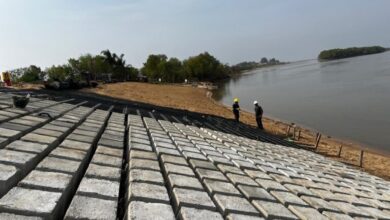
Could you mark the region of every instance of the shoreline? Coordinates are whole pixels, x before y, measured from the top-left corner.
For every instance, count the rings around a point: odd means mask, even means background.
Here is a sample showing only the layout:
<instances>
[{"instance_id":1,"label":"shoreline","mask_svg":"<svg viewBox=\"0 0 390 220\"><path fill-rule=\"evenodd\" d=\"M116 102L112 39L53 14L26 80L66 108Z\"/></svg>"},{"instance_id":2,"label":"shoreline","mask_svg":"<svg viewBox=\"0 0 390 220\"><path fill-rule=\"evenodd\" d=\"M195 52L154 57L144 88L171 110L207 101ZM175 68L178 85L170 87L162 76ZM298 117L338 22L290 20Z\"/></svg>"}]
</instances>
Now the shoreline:
<instances>
[{"instance_id":1,"label":"shoreline","mask_svg":"<svg viewBox=\"0 0 390 220\"><path fill-rule=\"evenodd\" d=\"M213 115L229 119L234 119L230 106L227 106L213 99L212 95L212 91L205 89L179 84L156 84L132 82L123 82L125 83L106 84L100 85L96 88L91 88L83 89L77 92L82 92L116 98L145 103L152 105L172 108ZM310 150L317 153L337 161L340 161L385 179L390 180L390 156L364 148L356 147L361 145L337 138L329 137L323 134L317 149L311 148ZM278 136L279 138L288 139L298 144L309 147L314 145L316 138L316 131L312 129L295 124L297 131L301 129L301 134L299 140L293 138L290 131L290 137L285 134L289 123L279 119L270 117L264 117L263 122L266 132ZM254 114L241 109L240 121L251 126L256 126ZM362 167L359 167L362 149L364 153ZM339 150L342 145L342 151Z\"/></svg>"},{"instance_id":2,"label":"shoreline","mask_svg":"<svg viewBox=\"0 0 390 220\"><path fill-rule=\"evenodd\" d=\"M309 126L295 123L287 120L281 119L277 117L276 117L268 115L262 117L267 120L273 121L277 123L281 123L287 125L285 126L293 124L297 127L303 130L312 132L313 133L321 133L321 134L334 140L347 145L351 145L358 150L363 150L372 153L379 154L390 157L390 153L385 151L381 151L381 150L367 144L364 144L350 139L332 135L334 136L329 135ZM230 108L230 107L218 101L211 97L210 97L212 101L213 101L218 105L220 105L226 108ZM241 108L240 112L244 112L247 114L253 114L255 113L249 111L246 109Z\"/></svg>"}]
</instances>

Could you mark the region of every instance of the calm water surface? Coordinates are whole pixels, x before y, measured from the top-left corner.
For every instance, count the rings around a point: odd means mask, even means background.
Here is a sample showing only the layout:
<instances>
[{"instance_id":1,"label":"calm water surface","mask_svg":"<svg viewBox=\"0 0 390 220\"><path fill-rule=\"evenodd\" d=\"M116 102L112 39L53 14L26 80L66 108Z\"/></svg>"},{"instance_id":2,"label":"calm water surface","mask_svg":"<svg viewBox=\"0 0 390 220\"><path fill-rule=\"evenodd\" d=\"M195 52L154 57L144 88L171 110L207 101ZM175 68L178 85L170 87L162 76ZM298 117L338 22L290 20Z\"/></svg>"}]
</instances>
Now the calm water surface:
<instances>
[{"instance_id":1,"label":"calm water surface","mask_svg":"<svg viewBox=\"0 0 390 220\"><path fill-rule=\"evenodd\" d=\"M390 52L385 53L326 62L318 62L317 60L303 61L281 66L254 70L245 75L230 80L219 85L219 89L214 94L215 99L227 105L231 105L234 97L240 97L240 107L253 112L253 100L258 100L263 107L266 115L312 128L325 134L358 142L377 151L390 153Z\"/></svg>"}]
</instances>

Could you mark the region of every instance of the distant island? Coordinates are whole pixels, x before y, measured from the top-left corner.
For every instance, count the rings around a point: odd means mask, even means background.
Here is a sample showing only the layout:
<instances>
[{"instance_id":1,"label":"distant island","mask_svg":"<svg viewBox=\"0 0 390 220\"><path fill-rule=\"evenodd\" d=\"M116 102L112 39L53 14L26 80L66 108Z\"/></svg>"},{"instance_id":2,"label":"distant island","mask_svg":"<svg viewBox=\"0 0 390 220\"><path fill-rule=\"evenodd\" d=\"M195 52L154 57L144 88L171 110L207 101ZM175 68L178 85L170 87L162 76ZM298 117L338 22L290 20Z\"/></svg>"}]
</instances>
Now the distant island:
<instances>
[{"instance_id":1,"label":"distant island","mask_svg":"<svg viewBox=\"0 0 390 220\"><path fill-rule=\"evenodd\" d=\"M337 48L335 49L325 50L320 53L318 57L319 60L331 60L340 59L358 56L373 54L385 52L386 51L390 49L379 46L372 46L370 47L353 47L342 49Z\"/></svg>"},{"instance_id":2,"label":"distant island","mask_svg":"<svg viewBox=\"0 0 390 220\"><path fill-rule=\"evenodd\" d=\"M266 59L268 58L264 57L258 62L254 61L249 61L239 63L235 65L231 66L231 70L233 75L235 74L239 74L244 72L247 71L259 68L272 66L286 64L289 62L282 62L274 58Z\"/></svg>"}]
</instances>

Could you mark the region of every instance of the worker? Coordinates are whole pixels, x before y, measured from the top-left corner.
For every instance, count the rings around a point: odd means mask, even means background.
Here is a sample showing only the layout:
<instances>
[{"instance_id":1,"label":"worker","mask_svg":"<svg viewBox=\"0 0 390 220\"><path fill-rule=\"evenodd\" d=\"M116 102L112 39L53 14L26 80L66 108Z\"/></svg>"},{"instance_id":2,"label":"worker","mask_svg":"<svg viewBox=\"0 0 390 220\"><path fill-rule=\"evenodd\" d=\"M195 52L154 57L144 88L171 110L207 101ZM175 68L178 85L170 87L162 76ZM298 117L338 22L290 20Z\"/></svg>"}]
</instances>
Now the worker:
<instances>
[{"instance_id":1,"label":"worker","mask_svg":"<svg viewBox=\"0 0 390 220\"><path fill-rule=\"evenodd\" d=\"M238 101L239 103L239 99L238 98L234 98L234 102L232 106L233 113L236 121L238 124L239 120L239 115L240 107Z\"/></svg>"},{"instance_id":2,"label":"worker","mask_svg":"<svg viewBox=\"0 0 390 220\"><path fill-rule=\"evenodd\" d=\"M258 127L260 130L264 130L264 128L262 122L263 110L261 106L259 106L258 101L254 101L255 109L255 114L256 120Z\"/></svg>"}]
</instances>

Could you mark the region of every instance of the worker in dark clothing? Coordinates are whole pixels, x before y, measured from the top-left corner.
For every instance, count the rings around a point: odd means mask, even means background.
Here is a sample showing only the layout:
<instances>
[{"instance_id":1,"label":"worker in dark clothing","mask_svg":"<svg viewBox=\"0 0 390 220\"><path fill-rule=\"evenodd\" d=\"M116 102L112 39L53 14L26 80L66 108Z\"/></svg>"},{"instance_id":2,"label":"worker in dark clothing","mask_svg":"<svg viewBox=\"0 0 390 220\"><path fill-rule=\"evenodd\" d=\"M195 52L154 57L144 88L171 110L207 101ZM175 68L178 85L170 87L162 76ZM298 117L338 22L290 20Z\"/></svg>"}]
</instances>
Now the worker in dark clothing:
<instances>
[{"instance_id":1,"label":"worker in dark clothing","mask_svg":"<svg viewBox=\"0 0 390 220\"><path fill-rule=\"evenodd\" d=\"M262 122L263 110L261 106L259 106L257 101L254 101L255 109L255 114L256 120L258 127L260 130L264 130L264 128Z\"/></svg>"},{"instance_id":2,"label":"worker in dark clothing","mask_svg":"<svg viewBox=\"0 0 390 220\"><path fill-rule=\"evenodd\" d=\"M239 101L237 97L236 99L235 97L234 102L232 107L234 116L237 123L239 122L239 115L240 107L238 103Z\"/></svg>"}]
</instances>

